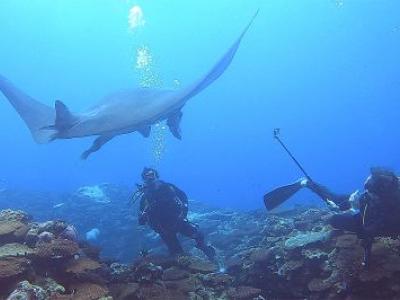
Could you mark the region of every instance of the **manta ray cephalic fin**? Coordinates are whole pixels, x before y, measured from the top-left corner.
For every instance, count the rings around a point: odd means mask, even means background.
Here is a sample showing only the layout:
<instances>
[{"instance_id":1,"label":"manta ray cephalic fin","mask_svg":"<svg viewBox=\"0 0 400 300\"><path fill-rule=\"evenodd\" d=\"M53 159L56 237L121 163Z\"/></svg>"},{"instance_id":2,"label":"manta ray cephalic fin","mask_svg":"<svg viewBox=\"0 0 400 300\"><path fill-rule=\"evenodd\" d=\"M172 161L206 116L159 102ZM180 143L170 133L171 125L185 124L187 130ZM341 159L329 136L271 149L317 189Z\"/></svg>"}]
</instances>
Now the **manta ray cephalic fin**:
<instances>
[{"instance_id":1,"label":"manta ray cephalic fin","mask_svg":"<svg viewBox=\"0 0 400 300\"><path fill-rule=\"evenodd\" d=\"M91 154L101 149L101 147L113 138L116 136L114 135L102 135L98 137L94 140L94 141L90 148L85 151L81 154L81 158L82 160L86 160Z\"/></svg>"},{"instance_id":2,"label":"manta ray cephalic fin","mask_svg":"<svg viewBox=\"0 0 400 300\"><path fill-rule=\"evenodd\" d=\"M151 125L146 125L142 126L137 130L143 137L148 138L150 136L151 130Z\"/></svg>"}]
</instances>

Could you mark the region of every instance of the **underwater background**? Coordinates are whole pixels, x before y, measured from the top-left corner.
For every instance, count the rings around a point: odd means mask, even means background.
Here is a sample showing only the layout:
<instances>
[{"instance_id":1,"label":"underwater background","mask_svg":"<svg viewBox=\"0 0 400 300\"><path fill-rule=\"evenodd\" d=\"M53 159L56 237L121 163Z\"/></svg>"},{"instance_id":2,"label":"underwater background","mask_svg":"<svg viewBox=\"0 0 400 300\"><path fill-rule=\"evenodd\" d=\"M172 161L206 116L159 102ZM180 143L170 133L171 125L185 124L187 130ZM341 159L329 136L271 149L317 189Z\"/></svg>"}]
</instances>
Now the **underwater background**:
<instances>
[{"instance_id":1,"label":"underwater background","mask_svg":"<svg viewBox=\"0 0 400 300\"><path fill-rule=\"evenodd\" d=\"M327 223L335 212L306 188L272 212L267 212L262 201L264 193L304 176L272 135L275 128L280 128L280 137L314 180L341 194L363 189L363 183L373 166L388 167L399 175L400 51L400 2L396 0L123 0L0 0L0 73L29 95L50 106L61 99L74 113L89 108L111 92L133 87L178 89L186 86L210 70L237 38L257 10L258 15L243 40L230 66L220 78L183 107L182 141L175 139L164 122L153 124L151 136L147 139L136 133L118 136L84 161L79 157L92 143L94 138L58 140L45 145L37 145L26 126L4 96L0 94L0 299L13 299L21 293L44 300L57 295L68 299L134 299L354 299L399 299L400 267L400 240L376 236L372 250L372 265L364 268L365 252L357 235L338 231ZM130 201L144 167L155 167L161 175L161 179L174 184L187 193L189 200L188 219L199 227L207 242L215 248L216 258L212 262L188 239L181 239L186 256L167 257L167 248L150 226L138 226L138 204ZM39 297L41 291L48 296Z\"/></svg>"},{"instance_id":2,"label":"underwater background","mask_svg":"<svg viewBox=\"0 0 400 300\"><path fill-rule=\"evenodd\" d=\"M386 166L398 171L400 87L400 41L399 0L368 1L312 1L233 1L223 0L215 1L151 0L133 1L114 0L106 1L1 0L0 5L0 72L33 97L51 106L56 99L62 100L74 111L84 109L114 90L142 85L177 88L192 81L207 71L231 44L256 10L260 7L260 13L245 38L232 64L223 76L185 106L182 125L183 141L175 140L163 124L153 126L152 138L146 139L136 133L118 137L84 162L78 157L91 144L92 138L77 140L58 140L47 145L36 145L22 121L4 97L0 96L0 117L2 125L0 132L0 177L3 188L11 188L55 192L73 191L82 186L103 183L121 184L133 188L144 166L158 167L163 179L174 183L187 192L189 197L221 207L247 210L262 207L262 194L273 187L293 181L302 175L273 138L272 128L280 127L283 139L313 178L337 190L349 192L361 186L371 166ZM320 202L306 192L296 196L297 202L311 201Z\"/></svg>"}]
</instances>

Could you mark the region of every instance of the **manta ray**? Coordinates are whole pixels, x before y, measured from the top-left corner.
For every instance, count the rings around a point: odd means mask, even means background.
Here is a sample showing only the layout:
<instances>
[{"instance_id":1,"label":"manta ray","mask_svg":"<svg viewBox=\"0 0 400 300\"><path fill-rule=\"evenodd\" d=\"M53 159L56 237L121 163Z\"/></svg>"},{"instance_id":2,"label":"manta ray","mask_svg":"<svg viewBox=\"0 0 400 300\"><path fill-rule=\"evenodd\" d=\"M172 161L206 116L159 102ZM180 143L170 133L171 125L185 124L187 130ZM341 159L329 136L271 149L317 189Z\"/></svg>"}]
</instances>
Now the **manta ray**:
<instances>
[{"instance_id":1,"label":"manta ray","mask_svg":"<svg viewBox=\"0 0 400 300\"><path fill-rule=\"evenodd\" d=\"M182 109L188 100L194 97L221 76L230 64L237 51L242 40L258 13L257 11L239 36L227 51L205 75L191 84L179 90L175 90L148 88L138 88L116 92L107 96L96 105L80 113L73 113L61 100L56 100L53 108L34 99L15 86L6 78L0 74L0 89L28 127L35 141L40 144L48 143L57 139L68 139L97 136L90 148L82 153L81 158L86 159L94 152L99 150L102 146L118 135L138 132L145 137L149 137L152 125L164 120L175 138L181 139L180 123L182 118Z\"/></svg>"}]
</instances>

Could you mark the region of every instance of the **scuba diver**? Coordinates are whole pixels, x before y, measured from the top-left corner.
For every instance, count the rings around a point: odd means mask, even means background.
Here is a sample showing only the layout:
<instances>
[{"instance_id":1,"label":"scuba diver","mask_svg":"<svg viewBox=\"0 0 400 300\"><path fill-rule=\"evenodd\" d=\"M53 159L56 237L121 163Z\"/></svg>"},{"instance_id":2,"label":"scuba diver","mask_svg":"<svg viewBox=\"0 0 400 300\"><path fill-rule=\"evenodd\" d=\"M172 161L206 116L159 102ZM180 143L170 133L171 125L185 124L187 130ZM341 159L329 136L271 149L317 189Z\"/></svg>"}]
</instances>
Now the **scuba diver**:
<instances>
[{"instance_id":1,"label":"scuba diver","mask_svg":"<svg viewBox=\"0 0 400 300\"><path fill-rule=\"evenodd\" d=\"M368 266L371 253L371 249L374 238L380 236L396 238L400 233L400 181L394 172L381 168L371 168L371 174L366 180L364 184L364 192L361 193L357 191L347 197L330 193L323 194L324 198L332 200L339 208L345 212L335 214L329 219L329 223L333 228L352 232L356 233L361 240L364 248L364 265ZM314 191L322 186L315 183L306 182L305 186ZM321 195L321 188L316 194Z\"/></svg>"},{"instance_id":2,"label":"scuba diver","mask_svg":"<svg viewBox=\"0 0 400 300\"><path fill-rule=\"evenodd\" d=\"M357 191L349 195L340 195L333 193L323 186L309 179L301 179L295 183L299 187L306 187L315 193L337 212L329 218L328 222L333 228L356 233L361 240L364 248L364 258L363 265L368 266L371 253L372 244L375 237L397 237L400 233L400 180L395 173L389 170L381 168L371 168L371 174L366 180L364 184L364 192Z\"/></svg>"},{"instance_id":3,"label":"scuba diver","mask_svg":"<svg viewBox=\"0 0 400 300\"><path fill-rule=\"evenodd\" d=\"M280 205L303 188L306 187L315 193L331 207L336 213L330 217L329 222L333 228L352 232L356 233L361 240L364 248L364 266L368 266L370 257L372 244L375 237L383 236L388 237L396 237L400 235L400 178L392 171L382 168L371 168L371 174L364 183L364 193L357 192L346 195L341 195L333 193L323 186L314 181L295 157L280 137L280 128L275 128L273 132L273 136L305 176L305 177L291 184L279 187L265 194L263 199L267 210L272 210Z\"/></svg>"},{"instance_id":4,"label":"scuba diver","mask_svg":"<svg viewBox=\"0 0 400 300\"><path fill-rule=\"evenodd\" d=\"M141 175L143 181L143 185L138 185L138 189L133 196L140 200L140 205L138 219L140 225L149 225L153 230L159 234L161 238L168 248L169 251L172 256L183 254L184 252L177 237L178 232L179 233L196 241L196 247L201 250L212 261L214 261L216 254L215 248L206 244L203 233L199 230L198 226L188 221L187 217L188 209L188 199L185 193L174 185L160 180L157 170L145 167Z\"/></svg>"}]
</instances>

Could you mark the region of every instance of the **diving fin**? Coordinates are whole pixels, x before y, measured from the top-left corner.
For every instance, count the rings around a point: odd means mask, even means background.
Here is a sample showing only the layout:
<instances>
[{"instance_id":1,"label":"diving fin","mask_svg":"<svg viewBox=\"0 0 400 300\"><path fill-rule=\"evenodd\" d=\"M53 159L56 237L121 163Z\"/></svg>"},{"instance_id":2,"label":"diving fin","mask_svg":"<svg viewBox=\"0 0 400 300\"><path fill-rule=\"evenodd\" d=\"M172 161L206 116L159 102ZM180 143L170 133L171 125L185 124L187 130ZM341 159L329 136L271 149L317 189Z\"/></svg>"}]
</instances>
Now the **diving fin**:
<instances>
[{"instance_id":1,"label":"diving fin","mask_svg":"<svg viewBox=\"0 0 400 300\"><path fill-rule=\"evenodd\" d=\"M291 197L301 189L304 185L303 185L301 180L299 180L294 183L287 185L279 187L265 194L263 200L264 198L264 203L267 209L267 210L271 210L277 207L283 203Z\"/></svg>"},{"instance_id":2,"label":"diving fin","mask_svg":"<svg viewBox=\"0 0 400 300\"><path fill-rule=\"evenodd\" d=\"M167 124L173 136L178 139L181 140L182 138L180 126L180 124L183 114L179 109L178 111L177 111L169 116L167 120Z\"/></svg>"}]
</instances>

